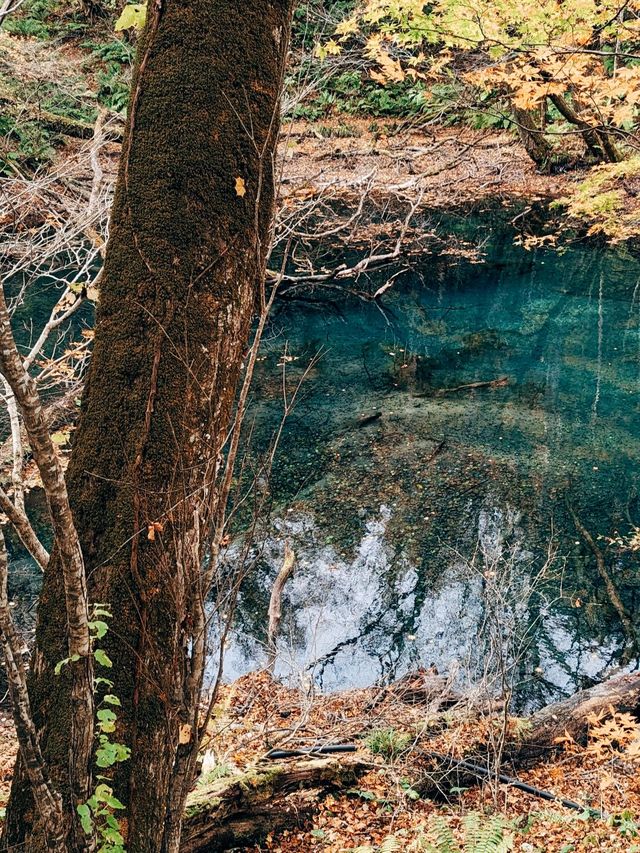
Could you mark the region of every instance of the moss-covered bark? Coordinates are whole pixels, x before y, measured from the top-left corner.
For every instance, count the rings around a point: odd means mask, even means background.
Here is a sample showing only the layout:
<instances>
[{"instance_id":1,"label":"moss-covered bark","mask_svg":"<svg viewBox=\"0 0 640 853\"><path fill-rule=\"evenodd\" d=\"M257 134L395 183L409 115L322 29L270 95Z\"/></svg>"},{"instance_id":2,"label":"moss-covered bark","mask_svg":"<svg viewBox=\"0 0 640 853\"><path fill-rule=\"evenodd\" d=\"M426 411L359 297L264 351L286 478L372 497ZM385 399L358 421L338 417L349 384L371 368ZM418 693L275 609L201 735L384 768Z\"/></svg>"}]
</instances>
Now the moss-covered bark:
<instances>
[{"instance_id":1,"label":"moss-covered bark","mask_svg":"<svg viewBox=\"0 0 640 853\"><path fill-rule=\"evenodd\" d=\"M513 114L520 139L527 153L540 171L544 173L549 172L554 159L553 148L546 139L543 131L534 117L531 111L513 106Z\"/></svg>"},{"instance_id":2,"label":"moss-covered bark","mask_svg":"<svg viewBox=\"0 0 640 853\"><path fill-rule=\"evenodd\" d=\"M278 103L293 0L158 0L150 13L138 60L102 282L95 347L68 477L75 520L81 538L93 601L107 602L115 613L106 648L114 661L115 690L124 705L118 739L132 746L132 757L119 774L116 791L126 803L127 849L132 853L152 853L163 848L162 837L180 724L190 717L185 698L194 587L205 545L206 524L216 503L216 475L258 287L263 271L273 204L272 158L278 125ZM36 650L30 688L44 753L56 778L64 790L68 757L68 683L52 674L55 663L66 655L60 559L53 551L39 608ZM39 850L36 814L25 779L18 767L5 824L4 849L21 844L34 853ZM157 523L152 539L147 529Z\"/></svg>"},{"instance_id":3,"label":"moss-covered bark","mask_svg":"<svg viewBox=\"0 0 640 853\"><path fill-rule=\"evenodd\" d=\"M357 756L340 760L322 758L295 762L290 764L258 767L237 777L230 777L199 787L190 795L187 806L183 842L180 853L210 853L259 844L268 834L303 826L318 806L322 793L352 785L371 768L371 762Z\"/></svg>"}]
</instances>

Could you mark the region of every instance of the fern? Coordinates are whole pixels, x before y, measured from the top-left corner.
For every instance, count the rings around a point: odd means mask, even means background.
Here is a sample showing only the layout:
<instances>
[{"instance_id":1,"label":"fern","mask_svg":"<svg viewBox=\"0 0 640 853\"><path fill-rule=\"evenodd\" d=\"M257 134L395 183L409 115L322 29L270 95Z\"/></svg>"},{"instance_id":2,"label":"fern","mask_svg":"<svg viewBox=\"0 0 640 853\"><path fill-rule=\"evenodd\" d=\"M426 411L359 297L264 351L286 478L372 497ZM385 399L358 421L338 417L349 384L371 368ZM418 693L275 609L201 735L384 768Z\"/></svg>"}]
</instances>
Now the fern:
<instances>
[{"instance_id":1,"label":"fern","mask_svg":"<svg viewBox=\"0 0 640 853\"><path fill-rule=\"evenodd\" d=\"M513 847L513 841L505 832L505 824L503 819L499 816L487 819L482 818L478 813L471 812L463 818L464 836L464 844L463 849L464 853L508 853Z\"/></svg>"},{"instance_id":2,"label":"fern","mask_svg":"<svg viewBox=\"0 0 640 853\"><path fill-rule=\"evenodd\" d=\"M513 839L506 831L506 825L504 819L499 816L487 818L475 812L471 812L462 819L463 839L462 847L458 844L451 828L445 818L441 816L435 816L430 819L428 834L421 839L420 849L428 853L509 853L513 848Z\"/></svg>"},{"instance_id":3,"label":"fern","mask_svg":"<svg viewBox=\"0 0 640 853\"><path fill-rule=\"evenodd\" d=\"M433 816L429 822L429 833L430 839L424 849L427 853L459 853L459 849L452 831L446 820L441 816Z\"/></svg>"},{"instance_id":4,"label":"fern","mask_svg":"<svg viewBox=\"0 0 640 853\"><path fill-rule=\"evenodd\" d=\"M403 850L401 842L397 838L393 836L388 836L382 843L379 848L379 853L398 853Z\"/></svg>"}]
</instances>

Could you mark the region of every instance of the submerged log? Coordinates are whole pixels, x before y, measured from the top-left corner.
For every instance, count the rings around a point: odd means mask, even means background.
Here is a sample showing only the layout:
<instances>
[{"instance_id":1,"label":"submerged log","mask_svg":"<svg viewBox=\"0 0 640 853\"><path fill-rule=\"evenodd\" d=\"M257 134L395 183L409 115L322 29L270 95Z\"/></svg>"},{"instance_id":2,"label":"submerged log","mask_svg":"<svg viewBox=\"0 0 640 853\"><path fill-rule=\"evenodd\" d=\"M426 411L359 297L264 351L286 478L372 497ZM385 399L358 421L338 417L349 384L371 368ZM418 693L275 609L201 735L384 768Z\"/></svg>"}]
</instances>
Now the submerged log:
<instances>
[{"instance_id":1,"label":"submerged log","mask_svg":"<svg viewBox=\"0 0 640 853\"><path fill-rule=\"evenodd\" d=\"M456 393L469 390L473 390L486 388L493 389L504 387L510 384L510 378L506 376L502 376L491 380L473 382L450 388L441 388L436 391L436 396L439 396L451 393Z\"/></svg>"},{"instance_id":2,"label":"submerged log","mask_svg":"<svg viewBox=\"0 0 640 853\"><path fill-rule=\"evenodd\" d=\"M505 387L509 385L511 381L508 376L502 376L491 380L479 381L468 383L453 387L436 389L411 395L416 398L445 396L447 394L457 393L471 390L486 389L495 389Z\"/></svg>"},{"instance_id":3,"label":"submerged log","mask_svg":"<svg viewBox=\"0 0 640 853\"><path fill-rule=\"evenodd\" d=\"M361 758L351 756L345 759L316 759L272 766L254 768L239 776L218 780L208 785L202 785L188 798L181 848L181 853L213 853L250 845L271 833L302 826L317 807L319 792L351 785L370 768L370 764Z\"/></svg>"},{"instance_id":4,"label":"submerged log","mask_svg":"<svg viewBox=\"0 0 640 853\"><path fill-rule=\"evenodd\" d=\"M285 585L293 573L295 566L295 554L287 540L285 546L284 560L276 578L271 594L268 612L269 620L267 636L268 660L267 667L271 673L274 669L277 656L277 637L281 620L281 614L282 596Z\"/></svg>"}]
</instances>

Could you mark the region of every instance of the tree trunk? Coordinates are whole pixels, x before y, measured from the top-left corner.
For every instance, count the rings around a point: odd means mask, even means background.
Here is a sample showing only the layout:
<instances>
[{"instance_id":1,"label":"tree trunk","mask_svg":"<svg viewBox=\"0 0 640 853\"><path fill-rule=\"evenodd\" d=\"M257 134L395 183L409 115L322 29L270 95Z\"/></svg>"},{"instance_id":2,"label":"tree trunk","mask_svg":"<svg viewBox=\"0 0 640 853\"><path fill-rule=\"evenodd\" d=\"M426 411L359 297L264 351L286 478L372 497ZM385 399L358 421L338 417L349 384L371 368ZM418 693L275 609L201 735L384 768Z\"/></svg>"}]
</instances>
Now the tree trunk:
<instances>
[{"instance_id":1,"label":"tree trunk","mask_svg":"<svg viewBox=\"0 0 640 853\"><path fill-rule=\"evenodd\" d=\"M554 150L545 137L544 132L538 125L531 111L513 106L513 114L520 139L527 153L540 172L546 173L550 171L554 155Z\"/></svg>"},{"instance_id":2,"label":"tree trunk","mask_svg":"<svg viewBox=\"0 0 640 853\"><path fill-rule=\"evenodd\" d=\"M585 745L589 726L587 717L607 712L612 705L617 711L630 713L636 716L640 716L640 675L634 674L616 676L592 687L579 692L568 698L547 706L534 713L529 719L529 724L520 739L509 744L505 751L505 761L510 761L517 767L531 766L560 747L558 739L568 734L578 743Z\"/></svg>"},{"instance_id":3,"label":"tree trunk","mask_svg":"<svg viewBox=\"0 0 640 853\"><path fill-rule=\"evenodd\" d=\"M588 716L606 714L612 706L618 711L630 713L637 717L640 713L640 675L634 674L617 676L550 705L544 707L528 718L519 735L508 740L504 749L502 766L507 772L531 767L547 759L562 748L562 740L567 734L581 745L586 745L589 726ZM487 761L490 744L486 744L458 761L450 756L427 753L432 765L418 786L424 796L440 797L443 793L455 787L464 787L481 782L492 777L491 762ZM485 770L484 774L475 773L469 769L466 759Z\"/></svg>"},{"instance_id":4,"label":"tree trunk","mask_svg":"<svg viewBox=\"0 0 640 853\"><path fill-rule=\"evenodd\" d=\"M550 94L549 98L564 118L579 129L588 150L596 160L613 163L622 161L623 157L606 128L593 126L582 118L571 105L562 95Z\"/></svg>"},{"instance_id":5,"label":"tree trunk","mask_svg":"<svg viewBox=\"0 0 640 853\"><path fill-rule=\"evenodd\" d=\"M293 0L159 0L149 7L148 25L141 40L102 281L94 352L67 479L93 601L109 604L114 617L104 644L114 666L107 673L122 704L115 739L131 747L132 755L114 777L115 793L126 805L124 831L128 853L152 853L176 848L164 835L180 752L192 748L196 735L194 702L200 677L192 656L204 606L202 565L217 507L217 479L245 344L264 272L274 200L273 157L279 123L279 104ZM65 656L67 630L60 602L62 595L61 555L53 549L40 602L30 695L43 753L68 808L69 683L65 674L54 677L54 665ZM27 777L18 761L5 824L2 850L21 845L33 853L44 849Z\"/></svg>"}]
</instances>

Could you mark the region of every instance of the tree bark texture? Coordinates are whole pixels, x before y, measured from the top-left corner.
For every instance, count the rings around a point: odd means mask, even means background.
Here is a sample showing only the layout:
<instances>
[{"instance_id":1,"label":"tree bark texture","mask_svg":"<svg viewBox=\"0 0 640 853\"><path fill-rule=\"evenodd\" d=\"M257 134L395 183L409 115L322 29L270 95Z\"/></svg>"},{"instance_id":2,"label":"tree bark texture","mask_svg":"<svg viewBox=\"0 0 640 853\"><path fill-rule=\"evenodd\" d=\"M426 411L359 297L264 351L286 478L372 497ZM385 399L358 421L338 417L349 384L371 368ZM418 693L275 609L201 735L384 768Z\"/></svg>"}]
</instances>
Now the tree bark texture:
<instances>
[{"instance_id":1,"label":"tree bark texture","mask_svg":"<svg viewBox=\"0 0 640 853\"><path fill-rule=\"evenodd\" d=\"M520 139L527 153L538 169L544 173L549 172L554 159L554 151L544 135L544 131L539 125L532 111L513 106L513 113Z\"/></svg>"},{"instance_id":2,"label":"tree bark texture","mask_svg":"<svg viewBox=\"0 0 640 853\"><path fill-rule=\"evenodd\" d=\"M67 478L74 517L86 563L91 600L110 605L114 617L104 645L115 666L97 674L111 677L123 706L115 738L131 747L133 756L117 772L114 791L127 807L124 824L128 853L151 853L169 848L164 835L174 771L182 749L180 731L193 720L193 697L199 675L192 670L193 627L201 619L204 601L201 569L211 522L217 510L217 480L248 334L263 276L274 202L273 157L279 125L279 101L294 0L159 0L149 4L148 23L140 44L102 280L94 351ZM68 802L65 779L69 741L69 684L65 674L55 678L52 668L66 653L66 626L60 602L63 592L60 554L54 549L45 575L29 691L43 753ZM18 764L3 834L3 850L20 844L34 853L42 849L28 778Z\"/></svg>"},{"instance_id":3,"label":"tree bark texture","mask_svg":"<svg viewBox=\"0 0 640 853\"><path fill-rule=\"evenodd\" d=\"M349 757L338 760L322 758L293 762L283 765L266 765L230 780L220 780L196 790L189 798L181 853L211 853L258 843L270 833L303 826L316 810L322 796L331 790L353 785L373 765L362 757Z\"/></svg>"}]
</instances>

